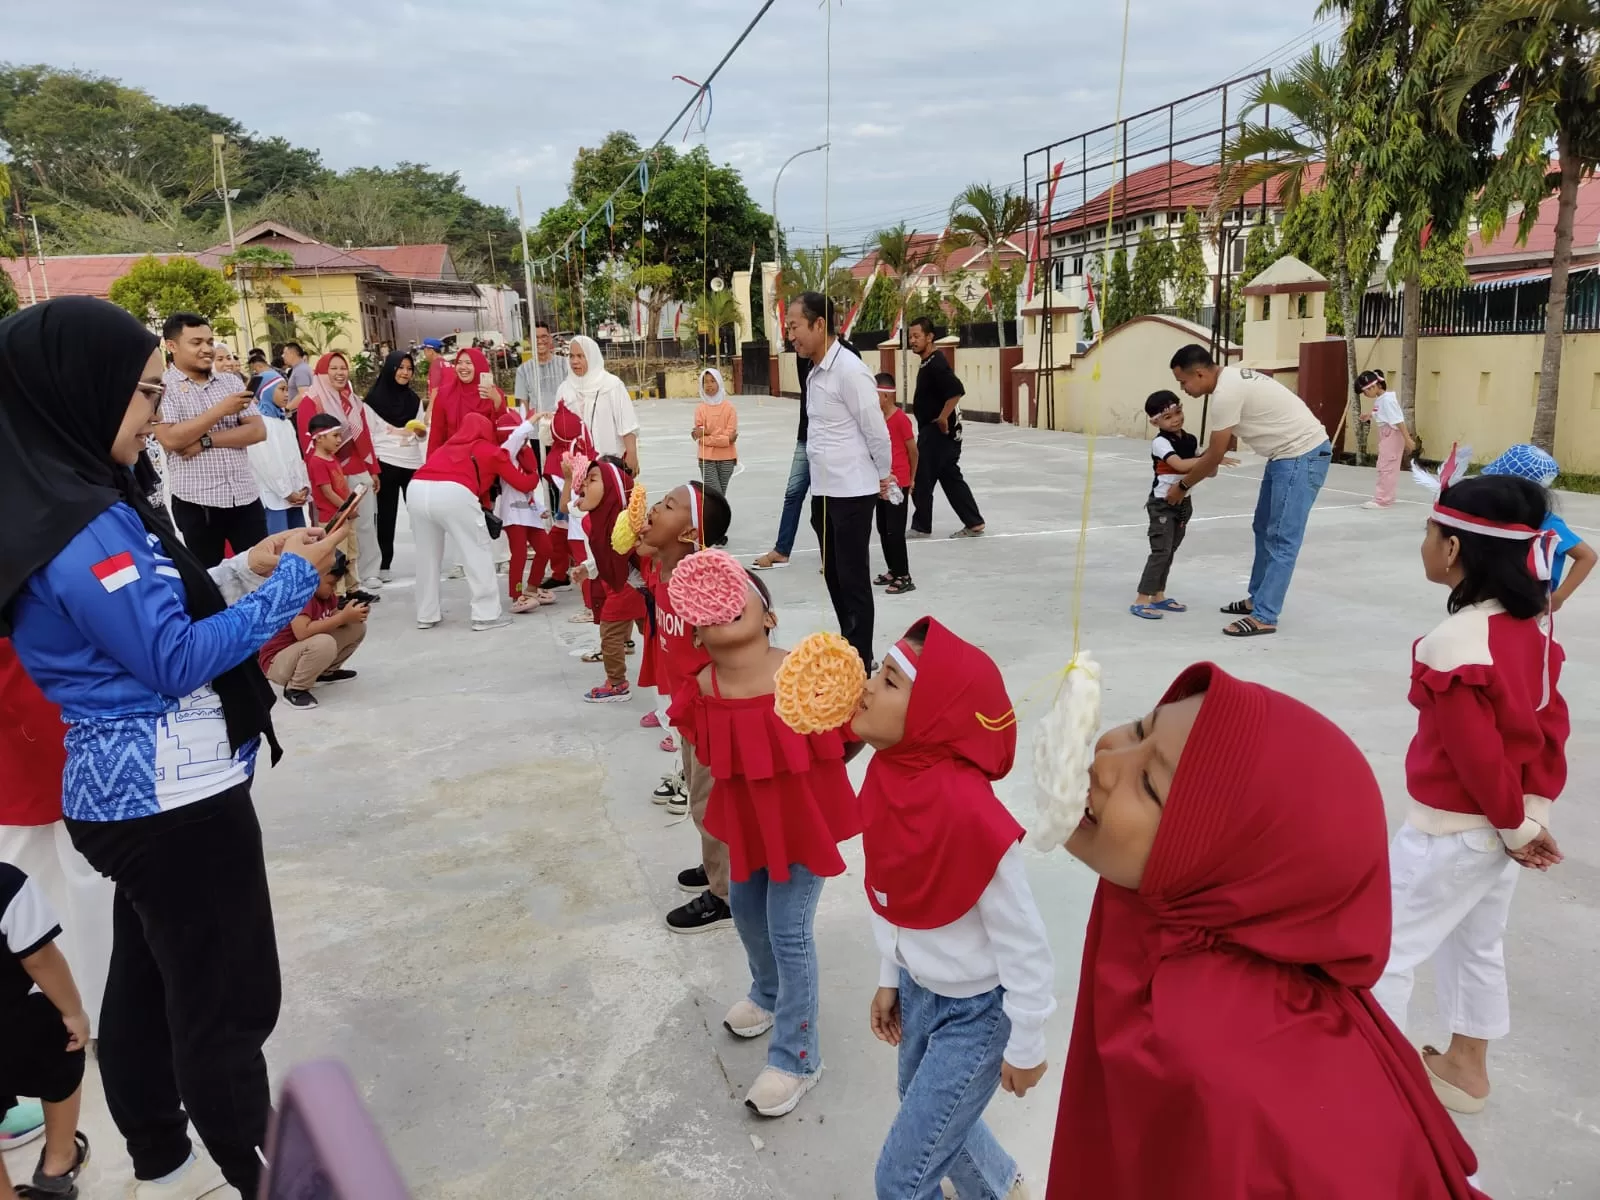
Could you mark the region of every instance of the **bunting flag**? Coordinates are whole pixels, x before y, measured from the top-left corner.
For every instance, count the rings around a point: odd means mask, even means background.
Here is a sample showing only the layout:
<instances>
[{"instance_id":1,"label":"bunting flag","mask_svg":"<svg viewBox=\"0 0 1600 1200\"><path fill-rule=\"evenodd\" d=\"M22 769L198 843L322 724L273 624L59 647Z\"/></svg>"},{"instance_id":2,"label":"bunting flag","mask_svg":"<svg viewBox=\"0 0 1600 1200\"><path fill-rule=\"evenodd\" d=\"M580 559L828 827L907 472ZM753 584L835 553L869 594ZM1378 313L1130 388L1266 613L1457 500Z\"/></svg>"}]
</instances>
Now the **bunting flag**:
<instances>
[{"instance_id":1,"label":"bunting flag","mask_svg":"<svg viewBox=\"0 0 1600 1200\"><path fill-rule=\"evenodd\" d=\"M1052 170L1045 204L1041 215L1036 225L1033 242L1029 255L1026 289L1027 300L1031 301L1035 294L1037 268L1039 264L1042 241L1047 235L1054 199L1064 165L1064 160L1057 162Z\"/></svg>"},{"instance_id":2,"label":"bunting flag","mask_svg":"<svg viewBox=\"0 0 1600 1200\"><path fill-rule=\"evenodd\" d=\"M850 310L839 333L840 338L848 339L853 328L862 303L858 301Z\"/></svg>"}]
</instances>

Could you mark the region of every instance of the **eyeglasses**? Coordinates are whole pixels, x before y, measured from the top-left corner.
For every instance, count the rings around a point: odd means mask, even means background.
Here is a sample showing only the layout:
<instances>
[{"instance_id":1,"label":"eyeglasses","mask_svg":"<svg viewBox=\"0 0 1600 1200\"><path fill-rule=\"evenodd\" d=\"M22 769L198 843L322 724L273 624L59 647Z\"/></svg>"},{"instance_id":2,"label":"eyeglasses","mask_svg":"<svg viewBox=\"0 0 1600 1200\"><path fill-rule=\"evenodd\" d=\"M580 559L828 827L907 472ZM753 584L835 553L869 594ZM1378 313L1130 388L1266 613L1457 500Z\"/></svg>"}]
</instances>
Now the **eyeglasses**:
<instances>
[{"instance_id":1,"label":"eyeglasses","mask_svg":"<svg viewBox=\"0 0 1600 1200\"><path fill-rule=\"evenodd\" d=\"M163 398L167 387L164 383L152 383L141 381L136 384L136 388L158 405Z\"/></svg>"}]
</instances>

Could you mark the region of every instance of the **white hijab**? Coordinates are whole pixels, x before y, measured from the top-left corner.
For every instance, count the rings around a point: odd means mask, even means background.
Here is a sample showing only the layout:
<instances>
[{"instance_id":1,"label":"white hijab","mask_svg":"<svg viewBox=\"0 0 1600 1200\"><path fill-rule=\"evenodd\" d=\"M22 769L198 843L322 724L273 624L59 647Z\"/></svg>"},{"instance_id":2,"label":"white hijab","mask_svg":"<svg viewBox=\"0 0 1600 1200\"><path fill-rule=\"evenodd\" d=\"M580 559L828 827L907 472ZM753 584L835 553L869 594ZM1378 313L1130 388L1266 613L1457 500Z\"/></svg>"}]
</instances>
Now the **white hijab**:
<instances>
[{"instance_id":1,"label":"white hijab","mask_svg":"<svg viewBox=\"0 0 1600 1200\"><path fill-rule=\"evenodd\" d=\"M621 382L606 371L602 351L593 339L585 335L575 335L570 344L582 350L587 362L586 372L581 376L569 369L568 379L562 385L564 390L569 383L574 394L588 404L610 381Z\"/></svg>"},{"instance_id":2,"label":"white hijab","mask_svg":"<svg viewBox=\"0 0 1600 1200\"><path fill-rule=\"evenodd\" d=\"M701 402L714 406L722 404L726 398L726 388L719 370L712 368L706 368L701 371L699 378L699 397ZM718 386L716 395L708 395L704 385L707 376L714 377Z\"/></svg>"}]
</instances>

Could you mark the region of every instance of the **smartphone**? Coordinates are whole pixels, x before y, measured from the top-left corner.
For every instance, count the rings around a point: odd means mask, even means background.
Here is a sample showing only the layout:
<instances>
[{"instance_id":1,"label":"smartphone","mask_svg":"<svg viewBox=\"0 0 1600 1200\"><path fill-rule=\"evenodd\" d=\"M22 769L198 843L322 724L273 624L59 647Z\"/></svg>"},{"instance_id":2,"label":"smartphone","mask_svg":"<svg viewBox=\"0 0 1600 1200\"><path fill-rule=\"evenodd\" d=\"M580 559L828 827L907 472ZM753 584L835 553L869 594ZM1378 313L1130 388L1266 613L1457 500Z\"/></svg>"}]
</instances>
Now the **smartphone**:
<instances>
[{"instance_id":1,"label":"smartphone","mask_svg":"<svg viewBox=\"0 0 1600 1200\"><path fill-rule=\"evenodd\" d=\"M263 376L256 375L249 378L244 389L254 397L258 394L263 382Z\"/></svg>"},{"instance_id":2,"label":"smartphone","mask_svg":"<svg viewBox=\"0 0 1600 1200\"><path fill-rule=\"evenodd\" d=\"M361 1099L354 1082L344 1065L332 1060L317 1060L294 1067L285 1081L278 1106L269 1124L264 1156L267 1163L256 1200L410 1200L411 1195Z\"/></svg>"},{"instance_id":3,"label":"smartphone","mask_svg":"<svg viewBox=\"0 0 1600 1200\"><path fill-rule=\"evenodd\" d=\"M368 492L368 486L363 484L358 486L340 506L332 518L323 524L324 534L332 534L346 523L355 508Z\"/></svg>"}]
</instances>

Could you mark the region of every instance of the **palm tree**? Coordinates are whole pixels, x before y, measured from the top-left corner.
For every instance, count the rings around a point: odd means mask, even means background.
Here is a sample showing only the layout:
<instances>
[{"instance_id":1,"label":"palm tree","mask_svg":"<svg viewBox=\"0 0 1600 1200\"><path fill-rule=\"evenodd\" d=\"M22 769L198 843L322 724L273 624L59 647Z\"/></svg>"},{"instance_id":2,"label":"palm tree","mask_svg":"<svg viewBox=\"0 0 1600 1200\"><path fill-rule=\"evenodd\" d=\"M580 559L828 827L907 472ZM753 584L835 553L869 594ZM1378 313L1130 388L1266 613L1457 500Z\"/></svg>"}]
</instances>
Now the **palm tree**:
<instances>
[{"instance_id":1,"label":"palm tree","mask_svg":"<svg viewBox=\"0 0 1600 1200\"><path fill-rule=\"evenodd\" d=\"M1590 0L1486 0L1462 26L1439 96L1440 109L1452 124L1472 90L1487 81L1500 80L1493 103L1502 114L1509 114L1509 134L1487 189L1481 220L1486 240L1503 229L1510 201L1523 200L1518 240L1528 237L1551 182L1556 182L1557 212L1541 369L1531 440L1547 452L1553 451L1577 191L1582 178L1593 173L1600 158L1600 12ZM1552 165L1549 151L1552 138L1557 162ZM1545 174L1554 165L1554 180Z\"/></svg>"},{"instance_id":2,"label":"palm tree","mask_svg":"<svg viewBox=\"0 0 1600 1200\"><path fill-rule=\"evenodd\" d=\"M981 246L989 253L989 264L985 274L990 296L990 305L1000 333L1000 345L1004 348L1004 324L1001 320L997 296L1001 281L1000 250L1009 239L1023 230L1031 217L1031 207L1023 195L985 183L972 183L957 196L951 206L946 242L952 245Z\"/></svg>"},{"instance_id":3,"label":"palm tree","mask_svg":"<svg viewBox=\"0 0 1600 1200\"><path fill-rule=\"evenodd\" d=\"M1319 44L1280 75L1270 75L1253 88L1244 115L1269 105L1278 115L1277 123L1269 126L1244 120L1225 149L1218 194L1208 216L1214 223L1242 202L1251 190L1277 179L1280 199L1285 211L1292 211L1304 194L1313 165L1323 165L1322 187L1327 189L1335 250L1335 289L1344 325L1349 378L1357 376L1356 333L1356 278L1364 280L1376 253L1376 240L1361 229L1351 172L1346 120L1348 76L1341 59L1327 56ZM1355 429L1359 421L1359 398L1352 393L1350 424Z\"/></svg>"},{"instance_id":4,"label":"palm tree","mask_svg":"<svg viewBox=\"0 0 1600 1200\"><path fill-rule=\"evenodd\" d=\"M901 375L905 377L905 364L906 332L902 318L908 302L915 291L924 267L936 257L941 247L939 243L926 246L917 243L915 234L903 221L888 229L879 231L874 239L879 266L888 270L894 276L896 292L896 321L900 325Z\"/></svg>"},{"instance_id":5,"label":"palm tree","mask_svg":"<svg viewBox=\"0 0 1600 1200\"><path fill-rule=\"evenodd\" d=\"M849 270L839 264L844 256L844 250L836 245L820 249L798 249L787 255L780 275L780 290L786 304L804 292L819 292L833 299L837 303L853 303L857 296L857 282Z\"/></svg>"},{"instance_id":6,"label":"palm tree","mask_svg":"<svg viewBox=\"0 0 1600 1200\"><path fill-rule=\"evenodd\" d=\"M706 292L697 297L690 311L691 318L708 333L713 346L716 364L720 369L721 361L722 330L737 325L742 320L737 301L731 291L725 289Z\"/></svg>"}]
</instances>

